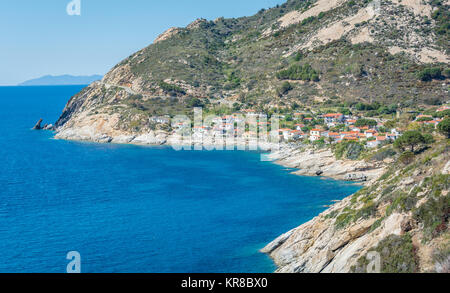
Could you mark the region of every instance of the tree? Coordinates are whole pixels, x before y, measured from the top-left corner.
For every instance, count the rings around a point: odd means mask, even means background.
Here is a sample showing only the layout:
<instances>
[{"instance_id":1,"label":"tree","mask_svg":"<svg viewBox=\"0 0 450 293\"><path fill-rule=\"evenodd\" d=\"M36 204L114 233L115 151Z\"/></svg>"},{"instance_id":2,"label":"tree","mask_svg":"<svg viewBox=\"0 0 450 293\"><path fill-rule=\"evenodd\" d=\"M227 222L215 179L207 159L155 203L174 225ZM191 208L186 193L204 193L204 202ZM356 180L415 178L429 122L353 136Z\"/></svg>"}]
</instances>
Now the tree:
<instances>
[{"instance_id":1,"label":"tree","mask_svg":"<svg viewBox=\"0 0 450 293\"><path fill-rule=\"evenodd\" d=\"M357 120L355 124L356 127L369 126L376 126L377 124L377 122L375 120L362 118L362 119Z\"/></svg>"},{"instance_id":2,"label":"tree","mask_svg":"<svg viewBox=\"0 0 450 293\"><path fill-rule=\"evenodd\" d=\"M420 132L416 130L411 130L413 131L408 131L406 132L399 138L395 141L394 146L404 151L405 149L409 147L412 153L413 152L414 152L416 148L422 145L426 145L428 139L423 136Z\"/></svg>"},{"instance_id":3,"label":"tree","mask_svg":"<svg viewBox=\"0 0 450 293\"><path fill-rule=\"evenodd\" d=\"M286 94L293 89L292 85L288 82L287 81L283 83L278 92L279 92L280 95L282 95Z\"/></svg>"},{"instance_id":4,"label":"tree","mask_svg":"<svg viewBox=\"0 0 450 293\"><path fill-rule=\"evenodd\" d=\"M422 117L418 119L417 118L417 122L424 122L431 121L434 119L431 117Z\"/></svg>"},{"instance_id":5,"label":"tree","mask_svg":"<svg viewBox=\"0 0 450 293\"><path fill-rule=\"evenodd\" d=\"M193 98L191 98L187 101L187 105L192 108L195 107L203 107L204 105L200 99L192 97Z\"/></svg>"},{"instance_id":6,"label":"tree","mask_svg":"<svg viewBox=\"0 0 450 293\"><path fill-rule=\"evenodd\" d=\"M426 68L419 72L418 75L419 79L423 81L430 81L434 79L441 79L445 78L442 75L442 69L438 67L432 67L430 68Z\"/></svg>"},{"instance_id":7,"label":"tree","mask_svg":"<svg viewBox=\"0 0 450 293\"><path fill-rule=\"evenodd\" d=\"M438 124L438 128L439 132L446 136L448 138L450 138L450 118L445 118L443 121Z\"/></svg>"},{"instance_id":8,"label":"tree","mask_svg":"<svg viewBox=\"0 0 450 293\"><path fill-rule=\"evenodd\" d=\"M448 110L441 111L434 114L434 116L439 118L450 117L450 109L446 109Z\"/></svg>"}]
</instances>

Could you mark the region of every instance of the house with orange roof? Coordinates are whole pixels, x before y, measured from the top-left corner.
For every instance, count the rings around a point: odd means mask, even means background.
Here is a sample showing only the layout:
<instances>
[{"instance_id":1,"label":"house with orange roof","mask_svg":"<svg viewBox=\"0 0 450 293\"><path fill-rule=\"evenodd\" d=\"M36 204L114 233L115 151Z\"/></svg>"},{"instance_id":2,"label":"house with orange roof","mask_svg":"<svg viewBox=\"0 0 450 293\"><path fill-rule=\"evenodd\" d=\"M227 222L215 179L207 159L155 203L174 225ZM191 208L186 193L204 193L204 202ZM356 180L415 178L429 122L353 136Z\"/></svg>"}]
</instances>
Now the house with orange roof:
<instances>
[{"instance_id":1,"label":"house with orange roof","mask_svg":"<svg viewBox=\"0 0 450 293\"><path fill-rule=\"evenodd\" d=\"M359 141L359 138L355 136L346 136L342 139L349 141Z\"/></svg>"},{"instance_id":2,"label":"house with orange roof","mask_svg":"<svg viewBox=\"0 0 450 293\"><path fill-rule=\"evenodd\" d=\"M450 109L450 107L445 105L443 106L442 106L435 111L437 112L442 112Z\"/></svg>"},{"instance_id":3,"label":"house with orange roof","mask_svg":"<svg viewBox=\"0 0 450 293\"><path fill-rule=\"evenodd\" d=\"M367 139L368 138L375 136L377 133L375 130L368 129L370 130L366 130L364 133Z\"/></svg>"},{"instance_id":4,"label":"house with orange roof","mask_svg":"<svg viewBox=\"0 0 450 293\"><path fill-rule=\"evenodd\" d=\"M328 124L333 123L339 123L344 121L344 115L340 113L331 113L323 115L324 121L324 122Z\"/></svg>"},{"instance_id":5,"label":"house with orange roof","mask_svg":"<svg viewBox=\"0 0 450 293\"><path fill-rule=\"evenodd\" d=\"M347 119L345 122L345 123L347 126L352 125L353 125L358 121L354 119Z\"/></svg>"},{"instance_id":6,"label":"house with orange roof","mask_svg":"<svg viewBox=\"0 0 450 293\"><path fill-rule=\"evenodd\" d=\"M335 142L339 142L341 139L341 137L339 133L335 132L329 132L328 135L329 138L331 139Z\"/></svg>"},{"instance_id":7,"label":"house with orange roof","mask_svg":"<svg viewBox=\"0 0 450 293\"><path fill-rule=\"evenodd\" d=\"M323 130L317 128L310 130L310 141L315 141L320 139L321 135L321 134Z\"/></svg>"},{"instance_id":8,"label":"house with orange roof","mask_svg":"<svg viewBox=\"0 0 450 293\"><path fill-rule=\"evenodd\" d=\"M278 130L280 135L283 139L287 141L288 140L290 139L290 134L292 130L292 129L287 128L283 128Z\"/></svg>"},{"instance_id":9,"label":"house with orange roof","mask_svg":"<svg viewBox=\"0 0 450 293\"><path fill-rule=\"evenodd\" d=\"M421 115L423 114L419 115L415 118L415 122L416 121L422 118L428 118L432 119L433 117L430 115Z\"/></svg>"},{"instance_id":10,"label":"house with orange roof","mask_svg":"<svg viewBox=\"0 0 450 293\"><path fill-rule=\"evenodd\" d=\"M301 131L297 130L291 130L289 134L289 138L292 139L300 139L304 137L304 132L300 130Z\"/></svg>"},{"instance_id":11,"label":"house with orange roof","mask_svg":"<svg viewBox=\"0 0 450 293\"><path fill-rule=\"evenodd\" d=\"M439 122L436 118L435 120L429 121L425 121L424 124L429 125L431 125L435 127L436 129L438 125L440 121Z\"/></svg>"}]
</instances>

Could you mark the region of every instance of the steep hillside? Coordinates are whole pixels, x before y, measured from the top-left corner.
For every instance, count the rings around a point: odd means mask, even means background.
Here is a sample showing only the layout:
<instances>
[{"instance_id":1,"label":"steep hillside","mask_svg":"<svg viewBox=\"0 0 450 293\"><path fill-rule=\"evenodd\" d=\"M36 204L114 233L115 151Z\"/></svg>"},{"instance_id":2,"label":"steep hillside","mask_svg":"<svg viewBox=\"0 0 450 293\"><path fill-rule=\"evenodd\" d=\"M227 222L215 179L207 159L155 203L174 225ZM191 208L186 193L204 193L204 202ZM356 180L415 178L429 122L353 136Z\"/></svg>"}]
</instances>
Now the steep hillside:
<instances>
[{"instance_id":1,"label":"steep hillside","mask_svg":"<svg viewBox=\"0 0 450 293\"><path fill-rule=\"evenodd\" d=\"M355 194L334 205L322 214L305 224L281 236L264 248L263 252L270 254L279 267L278 272L366 272L371 258L369 252L379 252L380 271L386 273L409 272L450 272L450 235L448 226L450 209L450 155L448 141L444 140L418 155L411 161L406 162L398 155L388 171Z\"/></svg>"},{"instance_id":2,"label":"steep hillside","mask_svg":"<svg viewBox=\"0 0 450 293\"><path fill-rule=\"evenodd\" d=\"M405 0L401 1L339 0L289 0L285 4L266 10L262 10L254 16L234 19L219 18L213 21L201 19L195 21L185 28L172 28L163 34L151 45L134 54L116 66L99 82L94 83L71 99L56 125L61 130L71 130L60 137L111 141L116 135L129 136L160 128L149 122L150 116L190 113L193 105L200 105L211 111L220 105L234 109L250 107L271 112L333 101L352 101L398 103L403 107L448 99L449 57L449 1ZM431 79L421 78L421 73L432 67L443 73ZM76 135L83 126L85 131Z\"/></svg>"}]
</instances>

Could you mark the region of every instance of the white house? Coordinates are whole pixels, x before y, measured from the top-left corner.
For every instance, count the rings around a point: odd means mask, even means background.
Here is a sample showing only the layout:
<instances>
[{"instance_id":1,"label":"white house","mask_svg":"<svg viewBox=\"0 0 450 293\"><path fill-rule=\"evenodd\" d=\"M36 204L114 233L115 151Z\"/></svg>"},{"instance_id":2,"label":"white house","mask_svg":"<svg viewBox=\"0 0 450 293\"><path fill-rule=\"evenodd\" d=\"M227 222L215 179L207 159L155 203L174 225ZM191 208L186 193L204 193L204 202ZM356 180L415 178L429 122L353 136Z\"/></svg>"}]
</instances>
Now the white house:
<instances>
[{"instance_id":1,"label":"white house","mask_svg":"<svg viewBox=\"0 0 450 293\"><path fill-rule=\"evenodd\" d=\"M344 120L344 115L340 113L331 113L323 115L324 121L324 122L328 124L335 123L342 123Z\"/></svg>"}]
</instances>

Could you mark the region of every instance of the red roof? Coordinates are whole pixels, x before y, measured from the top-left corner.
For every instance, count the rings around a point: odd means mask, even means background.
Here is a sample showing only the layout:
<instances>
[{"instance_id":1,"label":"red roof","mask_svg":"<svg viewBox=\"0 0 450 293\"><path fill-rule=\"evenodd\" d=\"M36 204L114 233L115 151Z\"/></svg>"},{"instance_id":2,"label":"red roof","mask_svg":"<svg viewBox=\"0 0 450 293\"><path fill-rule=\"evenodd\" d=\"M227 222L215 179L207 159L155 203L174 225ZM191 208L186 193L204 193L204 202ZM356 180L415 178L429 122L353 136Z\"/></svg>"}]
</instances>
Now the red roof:
<instances>
[{"instance_id":1,"label":"red roof","mask_svg":"<svg viewBox=\"0 0 450 293\"><path fill-rule=\"evenodd\" d=\"M330 113L323 116L326 117L339 117L344 115L340 113Z\"/></svg>"}]
</instances>

